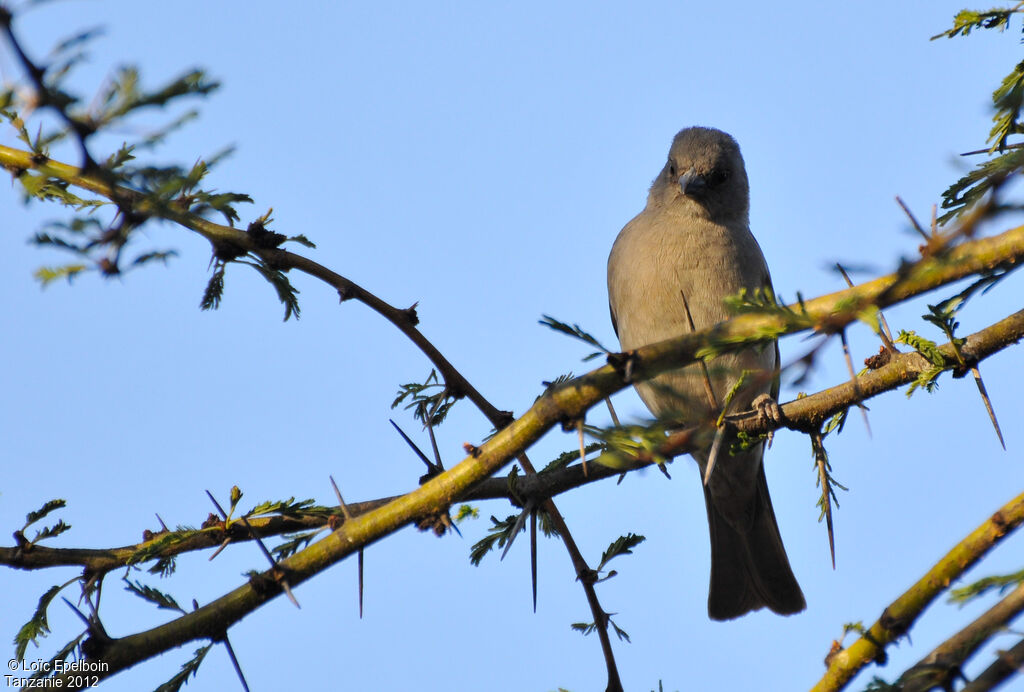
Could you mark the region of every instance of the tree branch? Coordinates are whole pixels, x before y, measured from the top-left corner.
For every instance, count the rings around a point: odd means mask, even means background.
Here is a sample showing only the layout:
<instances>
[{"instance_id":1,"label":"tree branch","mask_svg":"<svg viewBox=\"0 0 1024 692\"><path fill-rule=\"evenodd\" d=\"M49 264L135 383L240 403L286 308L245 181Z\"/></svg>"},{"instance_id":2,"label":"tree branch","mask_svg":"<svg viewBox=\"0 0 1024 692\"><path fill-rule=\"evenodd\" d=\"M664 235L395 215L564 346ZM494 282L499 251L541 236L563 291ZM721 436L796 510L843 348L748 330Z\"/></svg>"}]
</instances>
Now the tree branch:
<instances>
[{"instance_id":1,"label":"tree branch","mask_svg":"<svg viewBox=\"0 0 1024 692\"><path fill-rule=\"evenodd\" d=\"M961 692L985 692L996 688L1006 679L1021 672L1024 667L1024 639L1020 639L1011 649L998 651L996 660L972 681L962 688Z\"/></svg>"},{"instance_id":2,"label":"tree branch","mask_svg":"<svg viewBox=\"0 0 1024 692\"><path fill-rule=\"evenodd\" d=\"M948 588L949 584L979 560L993 547L1020 526L1024 519L1024 493L1011 500L960 542L907 591L885 609L879 619L854 644L830 656L827 673L813 688L811 692L824 692L840 690L865 666L874 661L884 660L886 647L907 633L913 623L936 597Z\"/></svg>"},{"instance_id":3,"label":"tree branch","mask_svg":"<svg viewBox=\"0 0 1024 692\"><path fill-rule=\"evenodd\" d=\"M963 678L961 667L992 635L1005 628L1007 623L1024 610L1024 584L1021 585L966 627L942 643L903 674L898 681L902 685L901 692L926 692L937 687L950 689L957 678Z\"/></svg>"},{"instance_id":4,"label":"tree branch","mask_svg":"<svg viewBox=\"0 0 1024 692\"><path fill-rule=\"evenodd\" d=\"M417 518L442 511L535 442L556 424L582 419L588 409L607 396L631 384L714 353L728 351L786 334L809 330L831 334L876 308L882 308L970 275L1014 267L1024 256L1024 226L994 237L968 241L901 267L897 273L793 307L752 311L704 331L668 340L613 358L608 365L562 385L542 397L521 418L502 428L509 417L496 409L417 330L414 310L396 310L354 283L306 257L265 245L246 232L214 223L169 204L158 203L136 191L112 187L99 177L26 152L0 146L0 164L16 174L31 169L116 200L121 208L130 200L139 216L168 218L206 237L218 253L252 254L278 270L298 269L331 285L343 299L357 298L398 326L439 369L453 394L465 394L501 431L460 464L410 493L341 525L337 531L282 563L292 586ZM281 588L266 574L205 607L154 630L111 642L101 654L113 672L167 648L196 638L214 636L279 592ZM579 576L585 576L585 564L566 533L566 543ZM582 579L598 625L603 617L588 580ZM548 510L558 525L560 517L548 499ZM608 651L606 632L601 645ZM614 663L609 659L610 682Z\"/></svg>"}]
</instances>

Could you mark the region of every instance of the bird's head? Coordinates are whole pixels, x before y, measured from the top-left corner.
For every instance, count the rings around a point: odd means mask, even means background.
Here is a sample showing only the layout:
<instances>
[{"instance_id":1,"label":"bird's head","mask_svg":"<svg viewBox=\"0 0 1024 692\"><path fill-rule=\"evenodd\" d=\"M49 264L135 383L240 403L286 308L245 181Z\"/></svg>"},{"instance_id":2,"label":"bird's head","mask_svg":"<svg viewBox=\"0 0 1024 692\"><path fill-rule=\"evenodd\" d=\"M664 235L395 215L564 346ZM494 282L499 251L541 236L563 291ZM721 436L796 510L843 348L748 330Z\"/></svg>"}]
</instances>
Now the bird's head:
<instances>
[{"instance_id":1,"label":"bird's head","mask_svg":"<svg viewBox=\"0 0 1024 692\"><path fill-rule=\"evenodd\" d=\"M731 136L719 130L701 127L692 127L680 131L674 139L665 165L651 187L649 201L723 223L739 220L746 223L749 211L749 188L743 160L737 143Z\"/></svg>"}]
</instances>

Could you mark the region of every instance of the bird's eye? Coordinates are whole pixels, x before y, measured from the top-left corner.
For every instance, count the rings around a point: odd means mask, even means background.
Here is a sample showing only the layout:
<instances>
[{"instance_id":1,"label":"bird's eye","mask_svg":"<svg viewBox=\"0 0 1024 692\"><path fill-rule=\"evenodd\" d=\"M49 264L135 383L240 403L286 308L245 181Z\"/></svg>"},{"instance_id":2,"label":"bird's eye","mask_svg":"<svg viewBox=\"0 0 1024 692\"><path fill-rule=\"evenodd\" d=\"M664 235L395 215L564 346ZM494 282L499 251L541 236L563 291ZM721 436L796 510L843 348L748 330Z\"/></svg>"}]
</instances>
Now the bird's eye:
<instances>
[{"instance_id":1,"label":"bird's eye","mask_svg":"<svg viewBox=\"0 0 1024 692\"><path fill-rule=\"evenodd\" d=\"M730 177L731 173L729 169L715 169L708 178L708 182L710 186L717 186L727 181Z\"/></svg>"},{"instance_id":2,"label":"bird's eye","mask_svg":"<svg viewBox=\"0 0 1024 692\"><path fill-rule=\"evenodd\" d=\"M677 171L676 167L674 163L670 162L669 165L669 175L671 178L675 178Z\"/></svg>"}]
</instances>

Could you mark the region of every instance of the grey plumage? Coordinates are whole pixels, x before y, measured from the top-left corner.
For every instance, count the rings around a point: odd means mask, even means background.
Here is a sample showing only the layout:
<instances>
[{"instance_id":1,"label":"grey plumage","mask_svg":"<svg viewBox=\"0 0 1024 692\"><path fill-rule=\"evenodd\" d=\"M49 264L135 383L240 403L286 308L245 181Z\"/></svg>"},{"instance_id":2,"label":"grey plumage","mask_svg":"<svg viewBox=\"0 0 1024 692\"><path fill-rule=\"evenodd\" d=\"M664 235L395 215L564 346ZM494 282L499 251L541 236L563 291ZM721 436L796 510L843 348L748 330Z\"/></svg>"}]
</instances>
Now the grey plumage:
<instances>
[{"instance_id":1,"label":"grey plumage","mask_svg":"<svg viewBox=\"0 0 1024 692\"><path fill-rule=\"evenodd\" d=\"M612 247L608 267L608 284L612 321L624 352L690 331L690 318L698 331L730 317L722 299L746 290L770 287L770 275L759 246L749 230L749 188L742 157L734 138L716 129L694 127L679 131L672 144L667 162L651 186L645 209L623 228ZM804 610L804 597L790 567L773 512L762 463L763 444L737 455L729 455L727 439L704 491L711 539L711 579L708 604L709 614L714 619L731 619L765 606L782 615ZM718 414L710 402L701 366L692 365L635 385L640 397L655 416L691 426ZM753 371L751 382L734 397L730 411L747 410L759 395L777 391L778 347L764 344L721 356L708 363L710 381L719 406L744 370ZM704 476L711 444L693 454Z\"/></svg>"}]
</instances>

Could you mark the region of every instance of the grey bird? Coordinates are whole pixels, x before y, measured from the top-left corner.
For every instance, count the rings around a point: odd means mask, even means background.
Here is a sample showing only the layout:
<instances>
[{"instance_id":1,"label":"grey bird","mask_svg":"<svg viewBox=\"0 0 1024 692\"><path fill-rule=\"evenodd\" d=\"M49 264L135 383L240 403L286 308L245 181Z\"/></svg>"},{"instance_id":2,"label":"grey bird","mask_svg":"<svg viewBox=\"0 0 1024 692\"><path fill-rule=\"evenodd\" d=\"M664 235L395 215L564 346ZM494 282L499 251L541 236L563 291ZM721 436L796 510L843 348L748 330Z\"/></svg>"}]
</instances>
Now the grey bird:
<instances>
[{"instance_id":1,"label":"grey bird","mask_svg":"<svg viewBox=\"0 0 1024 692\"><path fill-rule=\"evenodd\" d=\"M749 229L749 187L740 148L731 136L714 128L692 127L679 132L672 143L667 162L651 186L645 209L623 228L615 242L608 261L608 285L612 322L624 352L714 325L731 317L723 298L771 286L766 260ZM763 466L763 444L730 456L728 438L724 439L704 491L711 543L711 570L708 611L712 620L732 619L766 606L778 614L792 614L805 609L805 599L789 564L772 507ZM778 392L778 345L769 343L718 356L707 364L707 377L699 364L664 373L651 380L635 384L641 399L656 417L682 426L711 421L744 370L750 373L728 407L731 413L762 405ZM712 448L710 440L693 455L704 478Z\"/></svg>"}]
</instances>

